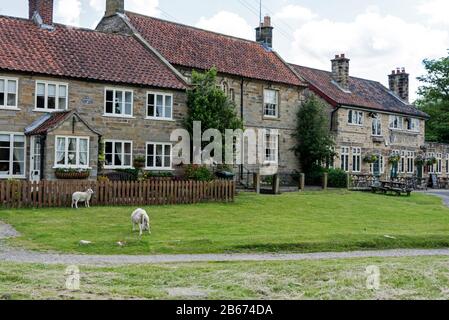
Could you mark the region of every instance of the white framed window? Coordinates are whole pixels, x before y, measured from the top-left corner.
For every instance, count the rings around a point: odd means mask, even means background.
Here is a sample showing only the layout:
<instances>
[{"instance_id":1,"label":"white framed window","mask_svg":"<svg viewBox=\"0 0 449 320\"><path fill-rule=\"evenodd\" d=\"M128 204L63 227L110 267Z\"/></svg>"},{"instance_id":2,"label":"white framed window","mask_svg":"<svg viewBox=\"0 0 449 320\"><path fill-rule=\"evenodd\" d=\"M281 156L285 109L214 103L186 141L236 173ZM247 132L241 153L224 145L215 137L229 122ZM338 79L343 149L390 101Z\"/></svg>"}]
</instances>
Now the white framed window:
<instances>
[{"instance_id":1,"label":"white framed window","mask_svg":"<svg viewBox=\"0 0 449 320\"><path fill-rule=\"evenodd\" d=\"M133 117L133 90L124 90L120 89L106 88L105 91L105 106L104 115L108 116L125 117Z\"/></svg>"},{"instance_id":2,"label":"white framed window","mask_svg":"<svg viewBox=\"0 0 449 320\"><path fill-rule=\"evenodd\" d=\"M414 165L415 158L415 152L409 152L411 151L407 152L407 166L406 170L408 174L413 174L414 172L415 163Z\"/></svg>"},{"instance_id":3,"label":"white framed window","mask_svg":"<svg viewBox=\"0 0 449 320\"><path fill-rule=\"evenodd\" d=\"M265 134L264 135L264 162L268 164L277 164L278 162L278 134L276 130L266 130Z\"/></svg>"},{"instance_id":4,"label":"white framed window","mask_svg":"<svg viewBox=\"0 0 449 320\"><path fill-rule=\"evenodd\" d=\"M105 169L126 168L132 168L132 153L133 145L132 141L110 140L105 140L104 145L105 151L104 149L105 155Z\"/></svg>"},{"instance_id":5,"label":"white framed window","mask_svg":"<svg viewBox=\"0 0 449 320\"><path fill-rule=\"evenodd\" d=\"M445 158L446 174L449 174L449 154L446 154Z\"/></svg>"},{"instance_id":6,"label":"white framed window","mask_svg":"<svg viewBox=\"0 0 449 320\"><path fill-rule=\"evenodd\" d=\"M406 123L406 127L407 131L415 132L419 132L420 130L420 123L419 119L413 118L409 118L405 121Z\"/></svg>"},{"instance_id":7,"label":"white framed window","mask_svg":"<svg viewBox=\"0 0 449 320\"><path fill-rule=\"evenodd\" d=\"M68 85L64 83L53 82L43 81L36 81L35 102L35 110L40 111L52 112L56 111L67 110L68 106Z\"/></svg>"},{"instance_id":8,"label":"white framed window","mask_svg":"<svg viewBox=\"0 0 449 320\"><path fill-rule=\"evenodd\" d=\"M90 139L87 137L61 136L55 136L55 168L89 168L89 147Z\"/></svg>"},{"instance_id":9,"label":"white framed window","mask_svg":"<svg viewBox=\"0 0 449 320\"><path fill-rule=\"evenodd\" d=\"M361 111L352 110L348 110L348 124L361 126L363 125L363 121L364 113Z\"/></svg>"},{"instance_id":10,"label":"white framed window","mask_svg":"<svg viewBox=\"0 0 449 320\"><path fill-rule=\"evenodd\" d=\"M276 90L269 89L265 89L264 92L264 116L266 117L270 117L274 118L278 117L279 111L278 113L279 101L279 92Z\"/></svg>"},{"instance_id":11,"label":"white framed window","mask_svg":"<svg viewBox=\"0 0 449 320\"><path fill-rule=\"evenodd\" d=\"M18 133L0 132L0 178L25 178L25 160L26 140L24 134Z\"/></svg>"},{"instance_id":12,"label":"white framed window","mask_svg":"<svg viewBox=\"0 0 449 320\"><path fill-rule=\"evenodd\" d=\"M431 164L433 165L428 165L428 172L431 173L435 173L435 164ZM435 158L436 160L436 154L431 152L427 154L427 158L429 159L433 159Z\"/></svg>"},{"instance_id":13,"label":"white framed window","mask_svg":"<svg viewBox=\"0 0 449 320\"><path fill-rule=\"evenodd\" d=\"M376 163L372 164L370 164L370 173L372 174L376 173L374 171L375 168L374 167L375 165L378 166L380 175L385 173L385 164L384 166L385 161L384 156L380 155L378 155L378 159Z\"/></svg>"},{"instance_id":14,"label":"white framed window","mask_svg":"<svg viewBox=\"0 0 449 320\"><path fill-rule=\"evenodd\" d=\"M375 136L382 136L382 129L381 116L378 114L377 114L373 116L372 121L372 135Z\"/></svg>"},{"instance_id":15,"label":"white framed window","mask_svg":"<svg viewBox=\"0 0 449 320\"><path fill-rule=\"evenodd\" d=\"M18 109L18 79L10 78L0 77L0 109Z\"/></svg>"},{"instance_id":16,"label":"white framed window","mask_svg":"<svg viewBox=\"0 0 449 320\"><path fill-rule=\"evenodd\" d=\"M399 168L398 169L399 173L405 173L406 171L406 151L401 151L400 154Z\"/></svg>"},{"instance_id":17,"label":"white framed window","mask_svg":"<svg viewBox=\"0 0 449 320\"><path fill-rule=\"evenodd\" d=\"M403 124L404 120L403 117L400 116L390 115L390 119L389 124L390 129L401 130L403 129Z\"/></svg>"},{"instance_id":18,"label":"white framed window","mask_svg":"<svg viewBox=\"0 0 449 320\"><path fill-rule=\"evenodd\" d=\"M171 94L148 92L147 95L147 118L151 119L168 120L173 120L173 95Z\"/></svg>"},{"instance_id":19,"label":"white framed window","mask_svg":"<svg viewBox=\"0 0 449 320\"><path fill-rule=\"evenodd\" d=\"M357 173L361 172L361 154L362 156L361 148L352 148L352 172L356 172Z\"/></svg>"},{"instance_id":20,"label":"white framed window","mask_svg":"<svg viewBox=\"0 0 449 320\"><path fill-rule=\"evenodd\" d=\"M442 157L444 156L440 153L439 152L436 156L437 163L436 164L436 173L438 174L442 174L442 160L443 162Z\"/></svg>"},{"instance_id":21,"label":"white framed window","mask_svg":"<svg viewBox=\"0 0 449 320\"><path fill-rule=\"evenodd\" d=\"M342 147L341 150L341 155L340 159L341 165L341 169L345 171L345 172L349 172L349 155L350 151L349 147Z\"/></svg>"},{"instance_id":22,"label":"white framed window","mask_svg":"<svg viewBox=\"0 0 449 320\"><path fill-rule=\"evenodd\" d=\"M168 143L160 143L148 142L146 145L146 170L172 170L172 144Z\"/></svg>"}]
</instances>

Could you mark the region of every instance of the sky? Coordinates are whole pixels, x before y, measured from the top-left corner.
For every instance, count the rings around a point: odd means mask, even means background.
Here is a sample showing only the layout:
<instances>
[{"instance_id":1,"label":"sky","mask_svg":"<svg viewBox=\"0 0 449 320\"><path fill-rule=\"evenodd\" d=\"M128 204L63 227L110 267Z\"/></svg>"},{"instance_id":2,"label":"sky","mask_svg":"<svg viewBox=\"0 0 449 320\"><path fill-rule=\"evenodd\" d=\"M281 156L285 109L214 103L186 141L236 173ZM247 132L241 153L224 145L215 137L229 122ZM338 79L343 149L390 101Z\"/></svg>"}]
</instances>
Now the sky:
<instances>
[{"instance_id":1,"label":"sky","mask_svg":"<svg viewBox=\"0 0 449 320\"><path fill-rule=\"evenodd\" d=\"M439 58L445 56L449 47L449 0L262 0L262 14L272 16L274 28L274 48L286 61L319 69L330 70L330 59L337 54L344 53L351 59L350 75L375 80L387 85L387 76L393 69L405 67L411 75L411 98L415 99L419 84L415 77L424 74L422 60L426 58ZM131 11L153 16L251 40L255 39L255 28L258 24L260 12L259 0L230 0L226 1L214 0L125 0L125 8ZM94 28L104 13L106 0L55 0L55 21L61 23L89 28ZM0 0L0 15L27 17L28 0Z\"/></svg>"}]
</instances>

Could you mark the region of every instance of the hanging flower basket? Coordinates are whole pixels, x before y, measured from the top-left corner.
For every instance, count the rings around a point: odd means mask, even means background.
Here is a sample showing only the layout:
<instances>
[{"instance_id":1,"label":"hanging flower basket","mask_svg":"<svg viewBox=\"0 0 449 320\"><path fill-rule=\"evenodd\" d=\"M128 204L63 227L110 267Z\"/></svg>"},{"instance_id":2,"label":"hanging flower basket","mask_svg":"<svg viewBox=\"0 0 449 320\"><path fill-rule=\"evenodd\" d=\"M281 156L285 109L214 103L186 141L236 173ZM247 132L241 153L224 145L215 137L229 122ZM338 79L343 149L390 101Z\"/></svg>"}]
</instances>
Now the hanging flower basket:
<instances>
[{"instance_id":1,"label":"hanging flower basket","mask_svg":"<svg viewBox=\"0 0 449 320\"><path fill-rule=\"evenodd\" d=\"M57 179L68 180L81 180L86 179L90 177L90 170L86 170L68 169L56 169L55 171L55 175Z\"/></svg>"},{"instance_id":2,"label":"hanging flower basket","mask_svg":"<svg viewBox=\"0 0 449 320\"><path fill-rule=\"evenodd\" d=\"M379 157L377 155L373 154L369 154L365 156L363 160L366 163L370 163L368 164L376 163L374 162L378 161Z\"/></svg>"},{"instance_id":3,"label":"hanging flower basket","mask_svg":"<svg viewBox=\"0 0 449 320\"><path fill-rule=\"evenodd\" d=\"M434 158L430 158L426 160L426 165L431 166L436 164L437 163L437 159L433 157Z\"/></svg>"},{"instance_id":4,"label":"hanging flower basket","mask_svg":"<svg viewBox=\"0 0 449 320\"><path fill-rule=\"evenodd\" d=\"M396 154L393 154L392 156L391 154L388 160L389 163L394 165L398 164L401 158L400 155Z\"/></svg>"},{"instance_id":5,"label":"hanging flower basket","mask_svg":"<svg viewBox=\"0 0 449 320\"><path fill-rule=\"evenodd\" d=\"M426 164L426 160L422 155L418 155L415 159L415 165L420 166L424 166Z\"/></svg>"}]
</instances>

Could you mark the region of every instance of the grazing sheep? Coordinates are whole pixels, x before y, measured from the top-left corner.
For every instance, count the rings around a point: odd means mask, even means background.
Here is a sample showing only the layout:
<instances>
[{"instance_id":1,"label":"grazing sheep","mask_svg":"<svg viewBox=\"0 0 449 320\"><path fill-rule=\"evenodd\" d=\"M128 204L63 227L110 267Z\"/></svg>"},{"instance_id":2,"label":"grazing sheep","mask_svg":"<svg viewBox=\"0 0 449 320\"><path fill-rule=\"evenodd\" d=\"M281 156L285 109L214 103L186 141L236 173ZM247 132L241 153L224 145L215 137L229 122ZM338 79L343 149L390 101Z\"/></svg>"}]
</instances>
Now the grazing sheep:
<instances>
[{"instance_id":1,"label":"grazing sheep","mask_svg":"<svg viewBox=\"0 0 449 320\"><path fill-rule=\"evenodd\" d=\"M86 208L90 208L90 201L94 192L92 189L89 189L85 192L75 192L72 196L72 208L74 208L78 209L78 203L81 202L81 203L84 202Z\"/></svg>"},{"instance_id":2,"label":"grazing sheep","mask_svg":"<svg viewBox=\"0 0 449 320\"><path fill-rule=\"evenodd\" d=\"M150 219L146 211L142 209L137 209L132 213L131 218L133 226L133 231L137 230L136 229L136 225L139 225L140 235L141 237L143 232L144 231L148 231L150 235L151 234L150 223Z\"/></svg>"}]
</instances>

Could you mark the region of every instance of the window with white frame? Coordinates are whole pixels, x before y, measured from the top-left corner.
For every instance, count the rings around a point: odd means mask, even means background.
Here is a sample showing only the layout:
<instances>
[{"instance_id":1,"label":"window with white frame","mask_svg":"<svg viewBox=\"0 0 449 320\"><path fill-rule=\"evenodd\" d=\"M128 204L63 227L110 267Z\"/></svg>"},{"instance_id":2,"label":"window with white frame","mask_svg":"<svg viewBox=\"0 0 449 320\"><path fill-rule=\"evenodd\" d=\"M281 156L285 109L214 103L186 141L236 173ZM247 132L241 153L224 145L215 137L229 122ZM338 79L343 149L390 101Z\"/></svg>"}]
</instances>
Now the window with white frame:
<instances>
[{"instance_id":1,"label":"window with white frame","mask_svg":"<svg viewBox=\"0 0 449 320\"><path fill-rule=\"evenodd\" d=\"M106 140L104 144L105 152L105 168L132 168L132 141Z\"/></svg>"},{"instance_id":2,"label":"window with white frame","mask_svg":"<svg viewBox=\"0 0 449 320\"><path fill-rule=\"evenodd\" d=\"M409 131L415 132L419 132L420 128L420 123L419 119L413 118L408 118L406 121L406 129Z\"/></svg>"},{"instance_id":3,"label":"window with white frame","mask_svg":"<svg viewBox=\"0 0 449 320\"><path fill-rule=\"evenodd\" d=\"M375 136L382 136L382 128L381 117L379 114L375 114L372 118L372 135Z\"/></svg>"},{"instance_id":4,"label":"window with white frame","mask_svg":"<svg viewBox=\"0 0 449 320\"><path fill-rule=\"evenodd\" d=\"M17 91L18 93L18 80L16 79L7 78L1 77L0 80L0 109L14 109L18 107L18 101L17 103L18 96Z\"/></svg>"},{"instance_id":5,"label":"window with white frame","mask_svg":"<svg viewBox=\"0 0 449 320\"><path fill-rule=\"evenodd\" d=\"M399 171L399 173L405 173L406 171L406 151L401 151L400 154Z\"/></svg>"},{"instance_id":6,"label":"window with white frame","mask_svg":"<svg viewBox=\"0 0 449 320\"><path fill-rule=\"evenodd\" d=\"M362 155L361 148L352 148L352 172L357 172L355 173L361 172L361 160L362 162L361 155Z\"/></svg>"},{"instance_id":7,"label":"window with white frame","mask_svg":"<svg viewBox=\"0 0 449 320\"><path fill-rule=\"evenodd\" d=\"M403 129L403 117L392 115L390 115L390 119L389 124L390 129L401 130Z\"/></svg>"},{"instance_id":8,"label":"window with white frame","mask_svg":"<svg viewBox=\"0 0 449 320\"><path fill-rule=\"evenodd\" d=\"M413 174L414 172L414 166L415 156L415 152L412 152L408 151L407 154L407 166L406 170L408 174Z\"/></svg>"},{"instance_id":9,"label":"window with white frame","mask_svg":"<svg viewBox=\"0 0 449 320\"><path fill-rule=\"evenodd\" d=\"M87 168L89 165L89 138L85 137L59 136L55 137L55 167L62 168Z\"/></svg>"},{"instance_id":10,"label":"window with white frame","mask_svg":"<svg viewBox=\"0 0 449 320\"><path fill-rule=\"evenodd\" d=\"M442 157L443 155L440 153L439 152L436 156L437 163L436 164L436 172L437 174L441 174L442 172L442 160L443 162Z\"/></svg>"},{"instance_id":11,"label":"window with white frame","mask_svg":"<svg viewBox=\"0 0 449 320\"><path fill-rule=\"evenodd\" d=\"M23 134L9 133L0 133L0 178L21 178L25 177L25 137Z\"/></svg>"},{"instance_id":12,"label":"window with white frame","mask_svg":"<svg viewBox=\"0 0 449 320\"><path fill-rule=\"evenodd\" d=\"M348 110L348 124L357 125L363 125L363 119L364 113L361 111L352 110Z\"/></svg>"},{"instance_id":13,"label":"window with white frame","mask_svg":"<svg viewBox=\"0 0 449 320\"><path fill-rule=\"evenodd\" d=\"M449 154L446 154L445 158L445 162L446 174L449 174Z\"/></svg>"},{"instance_id":14,"label":"window with white frame","mask_svg":"<svg viewBox=\"0 0 449 320\"><path fill-rule=\"evenodd\" d=\"M266 130L264 137L264 147L265 151L264 156L264 162L267 163L274 163L274 164L278 162L278 133L274 130Z\"/></svg>"},{"instance_id":15,"label":"window with white frame","mask_svg":"<svg viewBox=\"0 0 449 320\"><path fill-rule=\"evenodd\" d=\"M426 166L428 167L428 172L431 173L435 173L435 164L430 165ZM436 159L435 153L430 152L430 153L427 154L427 158L430 159Z\"/></svg>"},{"instance_id":16,"label":"window with white frame","mask_svg":"<svg viewBox=\"0 0 449 320\"><path fill-rule=\"evenodd\" d=\"M66 110L68 107L68 84L40 81L36 81L36 100L35 109L42 111L55 111Z\"/></svg>"},{"instance_id":17,"label":"window with white frame","mask_svg":"<svg viewBox=\"0 0 449 320\"><path fill-rule=\"evenodd\" d=\"M110 116L129 117L133 116L133 90L108 89L108 87L105 91L105 115Z\"/></svg>"},{"instance_id":18,"label":"window with white frame","mask_svg":"<svg viewBox=\"0 0 449 320\"><path fill-rule=\"evenodd\" d=\"M154 119L165 119L172 120L173 116L173 95L169 94L157 93L149 92L147 95L147 117Z\"/></svg>"},{"instance_id":19,"label":"window with white frame","mask_svg":"<svg viewBox=\"0 0 449 320\"><path fill-rule=\"evenodd\" d=\"M146 152L146 168L150 170L172 170L172 145L168 143L153 143L149 142L151 143L147 143Z\"/></svg>"},{"instance_id":20,"label":"window with white frame","mask_svg":"<svg viewBox=\"0 0 449 320\"><path fill-rule=\"evenodd\" d=\"M342 147L341 150L340 163L341 161L341 169L345 171L345 172L349 172L349 147Z\"/></svg>"},{"instance_id":21,"label":"window with white frame","mask_svg":"<svg viewBox=\"0 0 449 320\"><path fill-rule=\"evenodd\" d=\"M279 94L277 90L265 89L264 92L264 116L269 117L278 117L278 100L279 100L278 96Z\"/></svg>"}]
</instances>

